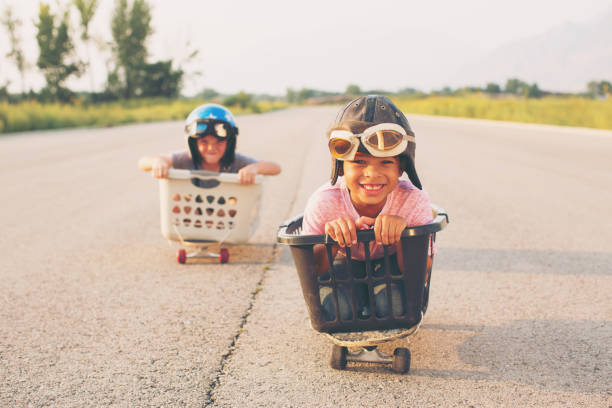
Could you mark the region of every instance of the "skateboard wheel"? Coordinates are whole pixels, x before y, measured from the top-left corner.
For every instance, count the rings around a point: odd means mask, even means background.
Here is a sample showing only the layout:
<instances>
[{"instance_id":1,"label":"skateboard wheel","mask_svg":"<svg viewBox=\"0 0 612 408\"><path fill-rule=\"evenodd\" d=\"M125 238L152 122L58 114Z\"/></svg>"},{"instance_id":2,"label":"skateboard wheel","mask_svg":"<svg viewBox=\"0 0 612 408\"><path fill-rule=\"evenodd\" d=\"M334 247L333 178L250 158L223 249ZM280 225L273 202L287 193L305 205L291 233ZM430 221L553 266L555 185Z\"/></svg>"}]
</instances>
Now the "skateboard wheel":
<instances>
[{"instance_id":1,"label":"skateboard wheel","mask_svg":"<svg viewBox=\"0 0 612 408\"><path fill-rule=\"evenodd\" d=\"M180 264L184 264L186 261L186 253L185 249L179 249L177 253L177 262Z\"/></svg>"},{"instance_id":2,"label":"skateboard wheel","mask_svg":"<svg viewBox=\"0 0 612 408\"><path fill-rule=\"evenodd\" d=\"M401 373L402 374L408 372L410 368L411 355L409 350L405 348L396 348L393 353L392 366L392 370L397 373Z\"/></svg>"},{"instance_id":3,"label":"skateboard wheel","mask_svg":"<svg viewBox=\"0 0 612 408\"><path fill-rule=\"evenodd\" d=\"M346 357L348 350L346 347L339 346L337 345L333 345L330 361L331 367L338 370L342 370L346 368L347 361Z\"/></svg>"},{"instance_id":4,"label":"skateboard wheel","mask_svg":"<svg viewBox=\"0 0 612 408\"><path fill-rule=\"evenodd\" d=\"M221 264L229 262L229 252L227 248L220 248L219 259Z\"/></svg>"}]
</instances>

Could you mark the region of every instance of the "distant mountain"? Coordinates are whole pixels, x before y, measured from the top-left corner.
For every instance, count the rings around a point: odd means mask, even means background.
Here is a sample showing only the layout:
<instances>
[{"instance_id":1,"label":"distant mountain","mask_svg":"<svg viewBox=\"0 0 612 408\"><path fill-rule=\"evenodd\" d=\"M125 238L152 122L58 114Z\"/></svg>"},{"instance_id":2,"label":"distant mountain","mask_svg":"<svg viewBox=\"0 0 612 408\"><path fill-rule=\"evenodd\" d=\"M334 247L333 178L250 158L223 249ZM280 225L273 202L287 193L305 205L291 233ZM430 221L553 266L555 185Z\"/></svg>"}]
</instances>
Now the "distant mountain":
<instances>
[{"instance_id":1,"label":"distant mountain","mask_svg":"<svg viewBox=\"0 0 612 408\"><path fill-rule=\"evenodd\" d=\"M536 82L541 89L555 91L585 91L587 82L591 80L612 80L612 8L602 15L585 24L567 23L542 34L507 44L490 52L461 68L449 80L454 86L469 85L484 85L488 82L495 82L503 86L508 78L515 77L530 83Z\"/></svg>"}]
</instances>

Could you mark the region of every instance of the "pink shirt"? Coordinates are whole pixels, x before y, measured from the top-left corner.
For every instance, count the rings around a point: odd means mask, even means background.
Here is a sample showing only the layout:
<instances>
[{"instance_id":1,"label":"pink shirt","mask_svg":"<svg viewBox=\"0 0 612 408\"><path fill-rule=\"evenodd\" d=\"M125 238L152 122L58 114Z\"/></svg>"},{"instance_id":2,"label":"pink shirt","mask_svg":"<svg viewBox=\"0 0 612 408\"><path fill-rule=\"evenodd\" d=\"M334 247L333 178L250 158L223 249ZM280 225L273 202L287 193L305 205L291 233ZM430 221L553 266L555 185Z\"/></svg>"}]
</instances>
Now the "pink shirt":
<instances>
[{"instance_id":1,"label":"pink shirt","mask_svg":"<svg viewBox=\"0 0 612 408\"><path fill-rule=\"evenodd\" d=\"M348 217L357 220L360 216L352 202L343 177L340 177L335 185L327 183L315 191L308 200L304 214L302 225L302 234L306 235L325 234L325 223L343 217ZM379 215L389 214L399 216L405 219L410 227L428 224L433 221L433 216L428 193L417 188L408 181L401 179L397 186L388 196L385 204ZM351 254L353 259L364 260L365 254L363 244L359 244L357 248L351 247ZM372 259L383 257L383 247L372 241L370 251Z\"/></svg>"}]
</instances>

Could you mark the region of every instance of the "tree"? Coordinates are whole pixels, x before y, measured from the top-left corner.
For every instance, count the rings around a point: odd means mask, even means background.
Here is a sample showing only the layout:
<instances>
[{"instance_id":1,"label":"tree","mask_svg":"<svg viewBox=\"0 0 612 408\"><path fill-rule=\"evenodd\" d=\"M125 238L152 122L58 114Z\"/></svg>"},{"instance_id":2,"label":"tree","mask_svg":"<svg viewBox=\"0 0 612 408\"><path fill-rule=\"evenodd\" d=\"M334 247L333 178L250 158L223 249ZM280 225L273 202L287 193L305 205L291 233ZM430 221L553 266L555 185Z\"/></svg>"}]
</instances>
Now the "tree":
<instances>
[{"instance_id":1,"label":"tree","mask_svg":"<svg viewBox=\"0 0 612 408\"><path fill-rule=\"evenodd\" d=\"M612 91L612 84L608 81L602 81L600 82L601 88L601 92L602 96L607 97L609 97Z\"/></svg>"},{"instance_id":2,"label":"tree","mask_svg":"<svg viewBox=\"0 0 612 408\"><path fill-rule=\"evenodd\" d=\"M286 97L285 97L288 103L293 103L297 102L297 93L294 89L290 88L287 88L286 93Z\"/></svg>"},{"instance_id":3,"label":"tree","mask_svg":"<svg viewBox=\"0 0 612 408\"><path fill-rule=\"evenodd\" d=\"M204 88L200 94L202 98L207 99L211 99L215 98L219 96L219 93L215 90L211 88Z\"/></svg>"},{"instance_id":4,"label":"tree","mask_svg":"<svg viewBox=\"0 0 612 408\"><path fill-rule=\"evenodd\" d=\"M146 63L147 52L146 41L152 31L151 24L151 12L150 7L145 0L134 0L130 9L127 0L117 0L111 23L111 28L113 40L113 50L116 66L114 71L109 74L109 88L115 92L119 92L120 96L127 98L136 96L141 78L139 76L143 67Z\"/></svg>"},{"instance_id":5,"label":"tree","mask_svg":"<svg viewBox=\"0 0 612 408\"><path fill-rule=\"evenodd\" d=\"M346 95L359 95L361 94L361 90L359 86L355 84L349 84L346 89L345 92Z\"/></svg>"},{"instance_id":6,"label":"tree","mask_svg":"<svg viewBox=\"0 0 612 408\"><path fill-rule=\"evenodd\" d=\"M410 87L406 87L401 89L396 93L401 94L412 94L421 93L416 88Z\"/></svg>"},{"instance_id":7,"label":"tree","mask_svg":"<svg viewBox=\"0 0 612 408\"><path fill-rule=\"evenodd\" d=\"M512 78L507 80L505 87L505 92L510 94L519 95L526 95L528 91L529 85L519 79L515 78Z\"/></svg>"},{"instance_id":8,"label":"tree","mask_svg":"<svg viewBox=\"0 0 612 408\"><path fill-rule=\"evenodd\" d=\"M485 91L486 93L491 94L498 94L501 92L501 88L498 84L494 83L488 83L486 86Z\"/></svg>"},{"instance_id":9,"label":"tree","mask_svg":"<svg viewBox=\"0 0 612 408\"><path fill-rule=\"evenodd\" d=\"M58 100L66 102L72 97L73 93L68 89L63 87L63 84L71 75L80 73L80 62L76 61L68 62L67 59L72 52L74 47L69 34L68 11L64 12L62 19L56 22L57 18L51 13L49 5L40 3L39 19L36 25L38 31L36 36L40 51L39 57L37 61L37 65L43 72L47 83L45 87L41 92L43 100Z\"/></svg>"},{"instance_id":10,"label":"tree","mask_svg":"<svg viewBox=\"0 0 612 408\"><path fill-rule=\"evenodd\" d=\"M307 88L303 88L298 91L297 96L297 103L302 102L310 98L316 97L315 96L316 92L312 89Z\"/></svg>"},{"instance_id":11,"label":"tree","mask_svg":"<svg viewBox=\"0 0 612 408\"><path fill-rule=\"evenodd\" d=\"M94 78L91 63L90 47L89 47L91 38L89 32L89 25L94 15L98 5L98 0L73 0L73 3L79 12L81 29L81 39L85 44L87 55L87 64L90 74L90 84L91 92L94 92Z\"/></svg>"},{"instance_id":12,"label":"tree","mask_svg":"<svg viewBox=\"0 0 612 408\"><path fill-rule=\"evenodd\" d=\"M142 97L160 96L169 98L178 96L184 71L180 70L172 71L172 60L167 61L160 61L155 63L143 65L139 74L140 82L137 89L137 93Z\"/></svg>"},{"instance_id":13,"label":"tree","mask_svg":"<svg viewBox=\"0 0 612 408\"><path fill-rule=\"evenodd\" d=\"M612 84L608 81L590 81L587 85L587 89L589 94L594 98L601 98L608 97L612 90Z\"/></svg>"},{"instance_id":14,"label":"tree","mask_svg":"<svg viewBox=\"0 0 612 408\"><path fill-rule=\"evenodd\" d=\"M539 88L537 84L538 83L533 84L527 88L526 92L526 96L529 98L539 98L541 97L543 93Z\"/></svg>"},{"instance_id":15,"label":"tree","mask_svg":"<svg viewBox=\"0 0 612 408\"><path fill-rule=\"evenodd\" d=\"M253 95L243 92L245 91L241 91L236 94L228 97L224 99L223 104L224 105L231 107L235 106L239 106L244 109L248 107L252 104Z\"/></svg>"},{"instance_id":16,"label":"tree","mask_svg":"<svg viewBox=\"0 0 612 408\"><path fill-rule=\"evenodd\" d=\"M22 24L21 20L13 16L13 11L11 7L7 6L4 11L1 22L5 27L9 35L9 39L11 47L11 51L6 54L7 58L12 59L15 63L20 74L22 89L22 93L25 94L26 90L25 79L26 63L21 44L21 39L18 34L18 29Z\"/></svg>"}]
</instances>

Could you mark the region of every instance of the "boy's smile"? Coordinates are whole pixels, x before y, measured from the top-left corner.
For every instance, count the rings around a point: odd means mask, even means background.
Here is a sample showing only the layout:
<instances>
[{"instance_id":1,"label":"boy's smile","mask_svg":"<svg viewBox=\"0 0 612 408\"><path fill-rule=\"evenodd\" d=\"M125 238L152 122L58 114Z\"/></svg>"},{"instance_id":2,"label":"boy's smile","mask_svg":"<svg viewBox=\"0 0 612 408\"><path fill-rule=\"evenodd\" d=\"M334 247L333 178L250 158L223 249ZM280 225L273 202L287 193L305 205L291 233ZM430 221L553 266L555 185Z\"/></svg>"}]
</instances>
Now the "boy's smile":
<instances>
[{"instance_id":1,"label":"boy's smile","mask_svg":"<svg viewBox=\"0 0 612 408\"><path fill-rule=\"evenodd\" d=\"M376 217L382 209L386 201L387 195L393 191L398 184L398 180L401 175L399 159L396 157L377 157L359 152L357 152L353 161L343 161L343 169L345 182L350 193L351 199L355 207L359 214L372 217Z\"/></svg>"},{"instance_id":2,"label":"boy's smile","mask_svg":"<svg viewBox=\"0 0 612 408\"><path fill-rule=\"evenodd\" d=\"M197 140L197 147L203 159L202 167L206 170L211 170L218 171L219 162L225 153L227 142L226 140L222 140L212 135L207 135Z\"/></svg>"}]
</instances>

